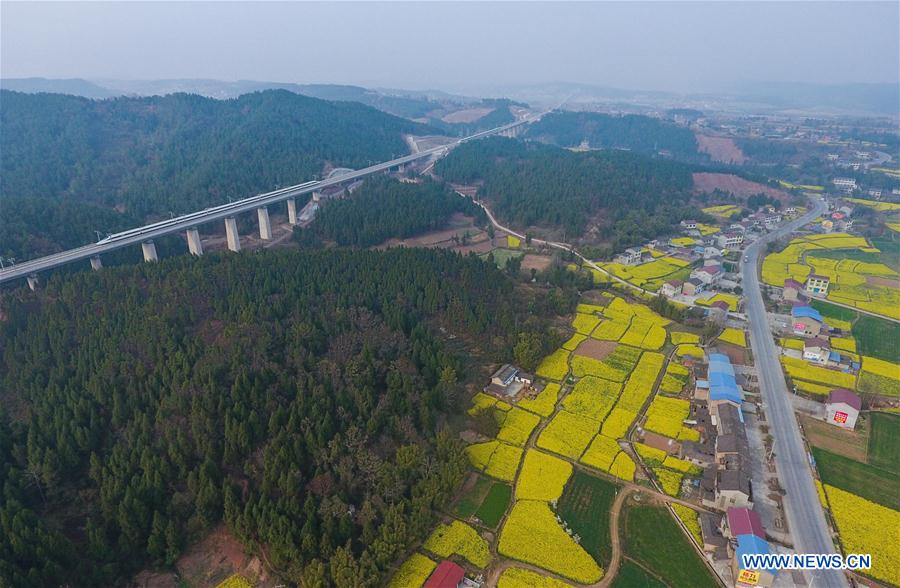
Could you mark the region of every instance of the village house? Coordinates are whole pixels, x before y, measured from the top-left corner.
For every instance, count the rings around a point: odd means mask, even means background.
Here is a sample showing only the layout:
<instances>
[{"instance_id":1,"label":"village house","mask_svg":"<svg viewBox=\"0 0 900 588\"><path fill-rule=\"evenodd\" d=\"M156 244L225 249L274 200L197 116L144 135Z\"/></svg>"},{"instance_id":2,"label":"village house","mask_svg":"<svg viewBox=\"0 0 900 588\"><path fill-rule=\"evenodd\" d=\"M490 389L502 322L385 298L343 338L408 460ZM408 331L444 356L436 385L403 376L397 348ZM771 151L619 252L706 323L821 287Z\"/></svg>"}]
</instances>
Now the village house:
<instances>
[{"instance_id":1,"label":"village house","mask_svg":"<svg viewBox=\"0 0 900 588\"><path fill-rule=\"evenodd\" d=\"M791 278L789 278L784 281L784 285L782 293L782 297L784 301L796 302L800 300L800 295L804 290L804 286L797 281Z\"/></svg>"},{"instance_id":2,"label":"village house","mask_svg":"<svg viewBox=\"0 0 900 588\"><path fill-rule=\"evenodd\" d=\"M683 283L681 280L669 280L663 284L660 288L660 293L664 296L670 298L681 292L681 290Z\"/></svg>"},{"instance_id":3,"label":"village house","mask_svg":"<svg viewBox=\"0 0 900 588\"><path fill-rule=\"evenodd\" d=\"M718 235L717 239L717 243L720 248L735 250L736 249L740 249L744 239L744 234L740 232L733 232L729 231Z\"/></svg>"},{"instance_id":4,"label":"village house","mask_svg":"<svg viewBox=\"0 0 900 588\"><path fill-rule=\"evenodd\" d=\"M481 584L465 577L465 570L459 565L449 560L444 560L433 571L423 586L423 588L479 588Z\"/></svg>"},{"instance_id":5,"label":"village house","mask_svg":"<svg viewBox=\"0 0 900 588\"><path fill-rule=\"evenodd\" d=\"M824 366L828 364L831 347L827 339L820 337L815 337L804 341L803 355L803 359L809 362Z\"/></svg>"},{"instance_id":6,"label":"village house","mask_svg":"<svg viewBox=\"0 0 900 588\"><path fill-rule=\"evenodd\" d=\"M717 265L711 265L696 269L691 272L690 277L692 279L697 279L705 285L708 286L716 284L720 281L724 273L721 266Z\"/></svg>"},{"instance_id":7,"label":"village house","mask_svg":"<svg viewBox=\"0 0 900 588\"><path fill-rule=\"evenodd\" d=\"M534 376L510 364L504 364L492 375L490 383L484 388L484 392L495 395L511 397L516 396L524 387L531 387L534 383Z\"/></svg>"},{"instance_id":8,"label":"village house","mask_svg":"<svg viewBox=\"0 0 900 588\"><path fill-rule=\"evenodd\" d=\"M692 277L683 283L682 288L682 293L686 296L695 296L698 294L703 292L705 288L705 284L697 278Z\"/></svg>"},{"instance_id":9,"label":"village house","mask_svg":"<svg viewBox=\"0 0 900 588\"><path fill-rule=\"evenodd\" d=\"M827 295L830 282L830 277L816 274L810 274L807 279L805 289L808 294L819 296L823 296Z\"/></svg>"},{"instance_id":10,"label":"village house","mask_svg":"<svg viewBox=\"0 0 900 588\"><path fill-rule=\"evenodd\" d=\"M752 499L750 478L743 469L738 470L734 469L730 470L720 469L716 471L715 498L712 504L706 505L723 510L732 507L752 507Z\"/></svg>"},{"instance_id":11,"label":"village house","mask_svg":"<svg viewBox=\"0 0 900 588\"><path fill-rule=\"evenodd\" d=\"M727 319L730 307L727 302L720 300L712 303L707 311L707 315L709 319L718 324L723 325Z\"/></svg>"},{"instance_id":12,"label":"village house","mask_svg":"<svg viewBox=\"0 0 900 588\"><path fill-rule=\"evenodd\" d=\"M830 392L826 401L826 422L846 429L853 430L855 426L861 407L861 398L848 389L835 389Z\"/></svg>"},{"instance_id":13,"label":"village house","mask_svg":"<svg viewBox=\"0 0 900 588\"><path fill-rule=\"evenodd\" d=\"M697 221L693 220L684 220L680 222L680 224L683 228L689 230L693 230L697 229Z\"/></svg>"},{"instance_id":14,"label":"village house","mask_svg":"<svg viewBox=\"0 0 900 588\"><path fill-rule=\"evenodd\" d=\"M801 305L797 305L792 308L791 313L791 329L794 334L807 338L814 338L819 336L822 331L824 322L820 313L815 309L809 306Z\"/></svg>"},{"instance_id":15,"label":"village house","mask_svg":"<svg viewBox=\"0 0 900 588\"><path fill-rule=\"evenodd\" d=\"M773 585L777 572L773 569L750 569L743 566L744 557L750 555L765 555L770 553L770 548L768 542L754 533L747 533L736 536L733 546L732 572L736 582L735 586L758 586L769 587Z\"/></svg>"},{"instance_id":16,"label":"village house","mask_svg":"<svg viewBox=\"0 0 900 588\"><path fill-rule=\"evenodd\" d=\"M623 253L616 256L614 261L623 265L636 265L641 263L643 258L643 253L641 248L637 247L627 248Z\"/></svg>"}]
</instances>

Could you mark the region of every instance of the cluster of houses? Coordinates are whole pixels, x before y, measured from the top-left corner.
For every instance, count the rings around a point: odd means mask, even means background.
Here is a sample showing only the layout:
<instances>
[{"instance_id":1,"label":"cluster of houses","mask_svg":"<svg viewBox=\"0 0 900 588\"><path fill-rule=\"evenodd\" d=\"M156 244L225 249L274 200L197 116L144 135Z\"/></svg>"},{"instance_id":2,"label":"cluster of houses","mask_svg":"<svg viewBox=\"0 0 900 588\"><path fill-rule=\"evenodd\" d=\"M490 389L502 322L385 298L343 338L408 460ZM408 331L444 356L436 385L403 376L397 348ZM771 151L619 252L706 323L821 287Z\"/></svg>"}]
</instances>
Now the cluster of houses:
<instances>
[{"instance_id":1,"label":"cluster of houses","mask_svg":"<svg viewBox=\"0 0 900 588\"><path fill-rule=\"evenodd\" d=\"M808 278L805 286L792 279L784 280L783 299L792 304L789 333L803 338L802 350L783 348L782 353L801 359L818 366L837 369L849 373L857 373L861 365L852 357L832 348L830 338L832 331L825 322L819 311L807 304L799 293L803 291L815 296L826 294L829 284L829 277L812 274Z\"/></svg>"}]
</instances>

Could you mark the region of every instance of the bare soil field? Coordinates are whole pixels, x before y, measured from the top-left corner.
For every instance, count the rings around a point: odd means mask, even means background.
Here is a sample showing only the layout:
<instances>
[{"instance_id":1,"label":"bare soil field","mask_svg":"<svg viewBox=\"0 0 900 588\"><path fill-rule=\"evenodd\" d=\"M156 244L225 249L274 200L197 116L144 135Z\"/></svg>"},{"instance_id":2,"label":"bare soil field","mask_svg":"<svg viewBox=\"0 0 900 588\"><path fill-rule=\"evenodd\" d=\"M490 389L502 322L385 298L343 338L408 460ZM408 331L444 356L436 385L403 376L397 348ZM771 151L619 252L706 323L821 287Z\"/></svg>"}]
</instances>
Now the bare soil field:
<instances>
[{"instance_id":1,"label":"bare soil field","mask_svg":"<svg viewBox=\"0 0 900 588\"><path fill-rule=\"evenodd\" d=\"M784 202L789 198L788 194L782 190L773 188L760 183L750 181L732 174L702 172L693 174L694 192L712 192L717 189L731 193L740 198L746 198L756 194L763 193Z\"/></svg>"},{"instance_id":2,"label":"bare soil field","mask_svg":"<svg viewBox=\"0 0 900 588\"><path fill-rule=\"evenodd\" d=\"M748 159L734 142L733 139L726 137L717 137L695 134L698 143L699 151L709 154L714 161L726 163L742 164Z\"/></svg>"},{"instance_id":3,"label":"bare soil field","mask_svg":"<svg viewBox=\"0 0 900 588\"><path fill-rule=\"evenodd\" d=\"M718 341L716 346L720 352L728 356L732 364L741 365L747 365L749 362L749 355L747 349L738 346Z\"/></svg>"},{"instance_id":4,"label":"bare soil field","mask_svg":"<svg viewBox=\"0 0 900 588\"><path fill-rule=\"evenodd\" d=\"M889 278L874 276L867 276L866 281L867 285L886 287L893 288L900 288L900 280Z\"/></svg>"},{"instance_id":5,"label":"bare soil field","mask_svg":"<svg viewBox=\"0 0 900 588\"><path fill-rule=\"evenodd\" d=\"M588 338L581 343L575 350L575 354L592 358L598 360L602 360L615 350L618 343L611 341L604 341Z\"/></svg>"},{"instance_id":6,"label":"bare soil field","mask_svg":"<svg viewBox=\"0 0 900 588\"><path fill-rule=\"evenodd\" d=\"M546 256L530 254L526 254L522 262L521 266L523 270L528 271L534 269L539 272L548 268L552 264L552 259L550 256Z\"/></svg>"},{"instance_id":7,"label":"bare soil field","mask_svg":"<svg viewBox=\"0 0 900 588\"><path fill-rule=\"evenodd\" d=\"M868 421L864 419L858 420L858 431L848 431L800 413L799 417L806 437L810 445L867 464ZM867 423L861 427L860 423Z\"/></svg>"},{"instance_id":8,"label":"bare soil field","mask_svg":"<svg viewBox=\"0 0 900 588\"><path fill-rule=\"evenodd\" d=\"M134 578L133 585L143 588L174 588L183 586L200 587L215 586L233 574L240 574L251 580L257 588L267 588L278 584L275 578L270 577L259 558L246 553L241 543L234 538L224 525L219 525L202 540L188 549L176 563L177 573L145 570Z\"/></svg>"},{"instance_id":9,"label":"bare soil field","mask_svg":"<svg viewBox=\"0 0 900 588\"><path fill-rule=\"evenodd\" d=\"M492 112L495 109L486 107L474 108L459 110L445 115L440 119L444 122L452 124L457 123L469 123L474 122Z\"/></svg>"}]
</instances>

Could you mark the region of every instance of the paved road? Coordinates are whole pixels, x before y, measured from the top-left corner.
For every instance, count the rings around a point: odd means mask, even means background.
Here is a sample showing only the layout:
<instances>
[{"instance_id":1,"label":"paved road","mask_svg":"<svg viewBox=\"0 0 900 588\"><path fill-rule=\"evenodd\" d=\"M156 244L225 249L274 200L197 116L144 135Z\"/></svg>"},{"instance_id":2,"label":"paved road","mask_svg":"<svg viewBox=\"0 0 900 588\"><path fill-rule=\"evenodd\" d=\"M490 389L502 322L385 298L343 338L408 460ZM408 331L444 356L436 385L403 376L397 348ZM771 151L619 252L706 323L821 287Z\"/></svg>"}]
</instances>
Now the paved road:
<instances>
[{"instance_id":1,"label":"paved road","mask_svg":"<svg viewBox=\"0 0 900 588\"><path fill-rule=\"evenodd\" d=\"M769 327L758 278L758 267L760 252L764 254L766 243L784 236L825 212L826 206L817 198L814 208L809 213L765 236L748 247L744 255L748 259L742 266L746 310L750 324L751 346L759 375L760 387L771 432L775 440L774 448L779 480L786 491L785 508L790 533L797 553L835 553L834 547L809 467L808 458L793 410L789 393L783 377L778 355ZM843 573L836 571L808 572L812 587L845 587L849 584ZM756 492L765 490L757 487Z\"/></svg>"}]
</instances>

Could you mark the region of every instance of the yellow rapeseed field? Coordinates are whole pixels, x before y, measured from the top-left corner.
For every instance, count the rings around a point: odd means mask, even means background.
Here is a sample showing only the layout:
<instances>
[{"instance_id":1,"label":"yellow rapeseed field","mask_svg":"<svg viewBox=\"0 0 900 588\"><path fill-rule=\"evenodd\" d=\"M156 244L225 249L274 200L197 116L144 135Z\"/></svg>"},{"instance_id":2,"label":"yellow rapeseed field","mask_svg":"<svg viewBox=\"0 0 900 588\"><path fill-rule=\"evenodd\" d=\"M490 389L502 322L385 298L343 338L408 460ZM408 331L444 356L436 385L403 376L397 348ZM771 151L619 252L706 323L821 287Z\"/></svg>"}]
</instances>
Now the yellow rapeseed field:
<instances>
[{"instance_id":1,"label":"yellow rapeseed field","mask_svg":"<svg viewBox=\"0 0 900 588\"><path fill-rule=\"evenodd\" d=\"M589 447L582 457L580 461L590 466L603 471L609 471L621 449L615 439L601 435L596 436L591 443Z\"/></svg>"},{"instance_id":2,"label":"yellow rapeseed field","mask_svg":"<svg viewBox=\"0 0 900 588\"><path fill-rule=\"evenodd\" d=\"M458 520L453 520L450 525L439 524L423 545L424 549L444 558L456 554L461 556L478 568L484 568L490 562L490 553L487 541L481 537L474 528Z\"/></svg>"},{"instance_id":3,"label":"yellow rapeseed field","mask_svg":"<svg viewBox=\"0 0 900 588\"><path fill-rule=\"evenodd\" d=\"M550 501L557 500L562 494L565 485L572 473L573 468L570 463L553 456L534 449L530 449L526 452L522 468L516 483L515 496L517 500L537 500Z\"/></svg>"},{"instance_id":4,"label":"yellow rapeseed field","mask_svg":"<svg viewBox=\"0 0 900 588\"><path fill-rule=\"evenodd\" d=\"M867 553L872 555L872 569L867 571L868 575L894 585L900 585L900 552L897 548L898 541L897 532L900 527L900 512L867 500L856 495L826 484L825 489L840 536L845 553Z\"/></svg>"},{"instance_id":5,"label":"yellow rapeseed field","mask_svg":"<svg viewBox=\"0 0 900 588\"><path fill-rule=\"evenodd\" d=\"M683 475L678 472L663 468L653 468L653 471L660 485L665 493L676 498L680 492Z\"/></svg>"},{"instance_id":6,"label":"yellow rapeseed field","mask_svg":"<svg viewBox=\"0 0 900 588\"><path fill-rule=\"evenodd\" d=\"M562 406L566 411L588 417L597 421L602 421L613 407L621 389L621 384L604 379L590 376L585 376L580 380L562 402Z\"/></svg>"},{"instance_id":7,"label":"yellow rapeseed field","mask_svg":"<svg viewBox=\"0 0 900 588\"><path fill-rule=\"evenodd\" d=\"M580 334L589 335L600 322L602 320L594 314L588 314L576 313L572 323L573 328Z\"/></svg>"},{"instance_id":8,"label":"yellow rapeseed field","mask_svg":"<svg viewBox=\"0 0 900 588\"><path fill-rule=\"evenodd\" d=\"M674 439L677 437L682 427L682 421L688 417L690 404L687 400L657 396L651 404L647 412L647 420L645 424L646 429Z\"/></svg>"},{"instance_id":9,"label":"yellow rapeseed field","mask_svg":"<svg viewBox=\"0 0 900 588\"><path fill-rule=\"evenodd\" d=\"M497 437L498 440L507 442L513 445L524 446L534 429L540 421L540 417L519 407L513 407L510 411L506 412Z\"/></svg>"},{"instance_id":10,"label":"yellow rapeseed field","mask_svg":"<svg viewBox=\"0 0 900 588\"><path fill-rule=\"evenodd\" d=\"M528 410L542 416L546 417L551 415L555 407L561 387L558 383L551 382L533 399L526 398L519 401L517 406L523 409Z\"/></svg>"},{"instance_id":11,"label":"yellow rapeseed field","mask_svg":"<svg viewBox=\"0 0 900 588\"><path fill-rule=\"evenodd\" d=\"M600 340L619 341L628 329L630 325L630 319L622 320L607 320L602 322L594 331L590 337Z\"/></svg>"},{"instance_id":12,"label":"yellow rapeseed field","mask_svg":"<svg viewBox=\"0 0 900 588\"><path fill-rule=\"evenodd\" d=\"M602 576L603 571L589 554L568 535L558 523L554 514L547 503L540 501L519 500L515 503L500 534L498 550L501 555L539 567L584 584L597 582Z\"/></svg>"},{"instance_id":13,"label":"yellow rapeseed field","mask_svg":"<svg viewBox=\"0 0 900 588\"><path fill-rule=\"evenodd\" d=\"M746 337L743 330L727 327L718 338L721 341L743 347L747 347Z\"/></svg>"},{"instance_id":14,"label":"yellow rapeseed field","mask_svg":"<svg viewBox=\"0 0 900 588\"><path fill-rule=\"evenodd\" d=\"M432 573L436 566L436 563L430 559L418 553L414 553L401 565L397 572L389 583L387 588L406 588L421 587Z\"/></svg>"},{"instance_id":15,"label":"yellow rapeseed field","mask_svg":"<svg viewBox=\"0 0 900 588\"><path fill-rule=\"evenodd\" d=\"M551 420L543 430L537 440L537 447L574 459L578 459L600 428L600 422L580 415L560 410Z\"/></svg>"},{"instance_id":16,"label":"yellow rapeseed field","mask_svg":"<svg viewBox=\"0 0 900 588\"><path fill-rule=\"evenodd\" d=\"M812 365L800 359L791 358L786 356L782 356L781 360L784 365L786 370L791 377L796 380L798 379L842 388L855 389L856 381L856 377L852 374L842 372Z\"/></svg>"},{"instance_id":17,"label":"yellow rapeseed field","mask_svg":"<svg viewBox=\"0 0 900 588\"><path fill-rule=\"evenodd\" d=\"M688 530L695 541L699 546L703 547L703 541L698 513L689 507L679 504L671 504L676 515L682 522Z\"/></svg>"},{"instance_id":18,"label":"yellow rapeseed field","mask_svg":"<svg viewBox=\"0 0 900 588\"><path fill-rule=\"evenodd\" d=\"M505 402L501 401L494 397L486 394L482 392L478 392L472 399L472 406L468 411L469 415L474 416L483 410L493 407L504 412L509 410L513 407Z\"/></svg>"},{"instance_id":19,"label":"yellow rapeseed field","mask_svg":"<svg viewBox=\"0 0 900 588\"><path fill-rule=\"evenodd\" d=\"M538 367L536 371L537 375L544 378L558 381L564 379L568 371L568 363L569 351L564 349L560 349L555 351L544 359Z\"/></svg>"},{"instance_id":20,"label":"yellow rapeseed field","mask_svg":"<svg viewBox=\"0 0 900 588\"><path fill-rule=\"evenodd\" d=\"M472 466L476 469L482 471L488 475L503 481L513 481L522 455L522 449L511 445L494 440L482 443L478 443L467 446L465 450Z\"/></svg>"},{"instance_id":21,"label":"yellow rapeseed field","mask_svg":"<svg viewBox=\"0 0 900 588\"><path fill-rule=\"evenodd\" d=\"M900 380L900 365L890 362L867 356L862 356L862 370L871 373L891 379Z\"/></svg>"},{"instance_id":22,"label":"yellow rapeseed field","mask_svg":"<svg viewBox=\"0 0 900 588\"><path fill-rule=\"evenodd\" d=\"M633 413L638 413L651 393L653 385L665 360L664 355L657 353L647 352L642 354L623 389L622 394L615 408L621 408Z\"/></svg>"},{"instance_id":23,"label":"yellow rapeseed field","mask_svg":"<svg viewBox=\"0 0 900 588\"><path fill-rule=\"evenodd\" d=\"M636 469L636 465L630 456L624 452L620 452L617 456L614 462L610 468L609 473L614 476L626 481L633 481Z\"/></svg>"},{"instance_id":24,"label":"yellow rapeseed field","mask_svg":"<svg viewBox=\"0 0 900 588\"><path fill-rule=\"evenodd\" d=\"M696 358L703 358L705 354L702 348L696 345L690 344L679 345L676 349L676 355L679 357L683 357L689 355Z\"/></svg>"},{"instance_id":25,"label":"yellow rapeseed field","mask_svg":"<svg viewBox=\"0 0 900 588\"><path fill-rule=\"evenodd\" d=\"M562 348L569 351L574 351L578 346L582 342L587 339L587 335L579 333L576 333L571 337L564 343L563 342Z\"/></svg>"},{"instance_id":26,"label":"yellow rapeseed field","mask_svg":"<svg viewBox=\"0 0 900 588\"><path fill-rule=\"evenodd\" d=\"M239 574L235 574L230 576L220 583L218 584L216 588L253 588L253 584L245 577Z\"/></svg>"},{"instance_id":27,"label":"yellow rapeseed field","mask_svg":"<svg viewBox=\"0 0 900 588\"><path fill-rule=\"evenodd\" d=\"M571 585L555 578L544 576L530 570L512 567L505 569L499 578L497 588L570 588Z\"/></svg>"},{"instance_id":28,"label":"yellow rapeseed field","mask_svg":"<svg viewBox=\"0 0 900 588\"><path fill-rule=\"evenodd\" d=\"M616 406L610 413L604 421L601 430L602 435L614 439L623 438L627 432L638 413Z\"/></svg>"},{"instance_id":29,"label":"yellow rapeseed field","mask_svg":"<svg viewBox=\"0 0 900 588\"><path fill-rule=\"evenodd\" d=\"M691 333L679 331L672 331L670 335L671 340L674 345L678 345L687 343L698 344L700 340L699 335Z\"/></svg>"},{"instance_id":30,"label":"yellow rapeseed field","mask_svg":"<svg viewBox=\"0 0 900 588\"><path fill-rule=\"evenodd\" d=\"M718 301L722 301L727 303L730 311L736 311L739 303L739 298L735 295L724 293L718 293L709 298L702 298L695 301L698 304L705 306L709 306Z\"/></svg>"}]
</instances>

